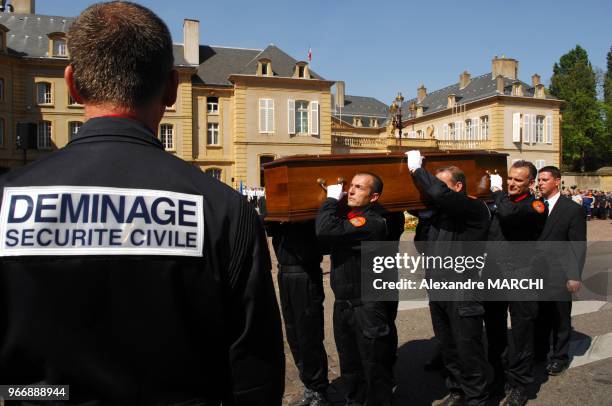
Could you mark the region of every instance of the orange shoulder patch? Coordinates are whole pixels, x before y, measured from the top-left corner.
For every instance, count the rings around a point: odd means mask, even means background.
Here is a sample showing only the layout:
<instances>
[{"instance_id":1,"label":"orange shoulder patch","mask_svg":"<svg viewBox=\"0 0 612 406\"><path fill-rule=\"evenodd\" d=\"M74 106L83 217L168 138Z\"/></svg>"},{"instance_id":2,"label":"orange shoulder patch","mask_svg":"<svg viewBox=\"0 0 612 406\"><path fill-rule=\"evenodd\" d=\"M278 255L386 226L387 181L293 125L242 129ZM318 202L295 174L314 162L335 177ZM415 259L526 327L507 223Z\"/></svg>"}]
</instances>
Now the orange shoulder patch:
<instances>
[{"instance_id":1,"label":"orange shoulder patch","mask_svg":"<svg viewBox=\"0 0 612 406\"><path fill-rule=\"evenodd\" d=\"M532 206L535 211L541 214L545 212L546 208L543 202L539 200L535 200L532 202Z\"/></svg>"},{"instance_id":2,"label":"orange shoulder patch","mask_svg":"<svg viewBox=\"0 0 612 406\"><path fill-rule=\"evenodd\" d=\"M349 220L351 224L355 227L361 227L365 225L366 223L366 219L365 217L357 216L359 217L355 217Z\"/></svg>"}]
</instances>

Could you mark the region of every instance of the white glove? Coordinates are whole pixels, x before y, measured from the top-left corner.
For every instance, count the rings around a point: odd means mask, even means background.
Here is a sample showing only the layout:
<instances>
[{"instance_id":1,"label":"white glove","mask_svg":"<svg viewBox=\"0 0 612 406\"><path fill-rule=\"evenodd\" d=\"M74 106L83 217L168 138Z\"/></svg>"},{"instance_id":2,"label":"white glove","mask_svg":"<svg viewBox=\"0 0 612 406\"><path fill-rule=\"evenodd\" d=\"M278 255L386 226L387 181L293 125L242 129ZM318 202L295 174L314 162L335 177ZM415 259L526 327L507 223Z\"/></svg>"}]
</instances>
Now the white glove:
<instances>
[{"instance_id":1,"label":"white glove","mask_svg":"<svg viewBox=\"0 0 612 406\"><path fill-rule=\"evenodd\" d=\"M343 189L343 184L335 184L327 187L327 197L339 200L343 197L344 194Z\"/></svg>"},{"instance_id":2,"label":"white glove","mask_svg":"<svg viewBox=\"0 0 612 406\"><path fill-rule=\"evenodd\" d=\"M421 155L419 150L412 150L405 153L407 157L407 164L410 171L413 171L419 168L421 168L422 164L423 158Z\"/></svg>"},{"instance_id":3,"label":"white glove","mask_svg":"<svg viewBox=\"0 0 612 406\"><path fill-rule=\"evenodd\" d=\"M490 176L490 187L491 191L502 190L502 187L503 181L501 176L497 174L493 174L491 175Z\"/></svg>"}]
</instances>

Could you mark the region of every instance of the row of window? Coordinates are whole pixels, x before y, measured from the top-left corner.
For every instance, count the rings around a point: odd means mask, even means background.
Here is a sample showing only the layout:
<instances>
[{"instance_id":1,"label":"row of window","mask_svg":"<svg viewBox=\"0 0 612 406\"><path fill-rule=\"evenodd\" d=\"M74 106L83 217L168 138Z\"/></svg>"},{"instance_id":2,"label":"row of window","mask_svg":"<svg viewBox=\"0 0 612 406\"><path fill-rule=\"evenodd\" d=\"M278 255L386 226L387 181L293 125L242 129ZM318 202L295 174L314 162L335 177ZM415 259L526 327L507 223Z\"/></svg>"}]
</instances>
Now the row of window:
<instances>
[{"instance_id":1,"label":"row of window","mask_svg":"<svg viewBox=\"0 0 612 406\"><path fill-rule=\"evenodd\" d=\"M48 121L41 121L37 123L37 149L51 149L52 122ZM160 125L159 137L161 142L165 149L170 150L174 150L175 146L175 133L173 124L164 123ZM207 145L212 146L220 146L219 127L219 123L209 123L207 131ZM78 132L84 123L79 121L72 121L68 123L68 136L70 141ZM0 146L4 146L5 120L0 117Z\"/></svg>"},{"instance_id":2,"label":"row of window","mask_svg":"<svg viewBox=\"0 0 612 406\"><path fill-rule=\"evenodd\" d=\"M464 121L457 121L443 125L443 134L441 140L468 140L472 141L485 140L489 139L489 116L482 116L468 119Z\"/></svg>"},{"instance_id":3,"label":"row of window","mask_svg":"<svg viewBox=\"0 0 612 406\"><path fill-rule=\"evenodd\" d=\"M532 144L537 143L543 143L552 144L552 137L553 133L552 124L552 115L542 115L518 113L513 113L513 142L520 143L520 142Z\"/></svg>"},{"instance_id":4,"label":"row of window","mask_svg":"<svg viewBox=\"0 0 612 406\"><path fill-rule=\"evenodd\" d=\"M546 161L542 159L538 159L540 160L535 160L533 163L537 170L539 170L545 166L546 166ZM518 159L513 159L512 162L513 165L516 162L520 160Z\"/></svg>"},{"instance_id":5,"label":"row of window","mask_svg":"<svg viewBox=\"0 0 612 406\"><path fill-rule=\"evenodd\" d=\"M159 137L162 144L166 150L175 150L175 142L174 125L165 123L160 125ZM207 128L207 146L220 146L219 131L219 123L208 123Z\"/></svg>"},{"instance_id":6,"label":"row of window","mask_svg":"<svg viewBox=\"0 0 612 406\"><path fill-rule=\"evenodd\" d=\"M37 104L42 105L50 105L54 103L53 96L52 84L48 82L36 82L36 100ZM68 106L81 106L76 101L68 91Z\"/></svg>"},{"instance_id":7,"label":"row of window","mask_svg":"<svg viewBox=\"0 0 612 406\"><path fill-rule=\"evenodd\" d=\"M287 126L289 134L302 135L319 135L319 105L318 101L295 100L289 99L287 105ZM265 134L270 134L275 133L275 99L260 98L259 101L259 132Z\"/></svg>"}]
</instances>

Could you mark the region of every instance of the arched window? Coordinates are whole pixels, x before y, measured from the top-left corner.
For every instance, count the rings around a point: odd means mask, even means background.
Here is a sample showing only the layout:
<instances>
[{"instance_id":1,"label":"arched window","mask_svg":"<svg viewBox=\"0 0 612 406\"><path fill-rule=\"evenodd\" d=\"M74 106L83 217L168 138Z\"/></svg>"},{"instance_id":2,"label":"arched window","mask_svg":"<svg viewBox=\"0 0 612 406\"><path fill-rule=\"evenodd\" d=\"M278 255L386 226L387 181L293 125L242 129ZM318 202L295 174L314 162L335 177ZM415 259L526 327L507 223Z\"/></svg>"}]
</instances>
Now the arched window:
<instances>
[{"instance_id":1,"label":"arched window","mask_svg":"<svg viewBox=\"0 0 612 406\"><path fill-rule=\"evenodd\" d=\"M66 38L66 34L62 32L55 32L48 35L49 39L49 55L53 57L62 58L68 58L68 51Z\"/></svg>"}]
</instances>

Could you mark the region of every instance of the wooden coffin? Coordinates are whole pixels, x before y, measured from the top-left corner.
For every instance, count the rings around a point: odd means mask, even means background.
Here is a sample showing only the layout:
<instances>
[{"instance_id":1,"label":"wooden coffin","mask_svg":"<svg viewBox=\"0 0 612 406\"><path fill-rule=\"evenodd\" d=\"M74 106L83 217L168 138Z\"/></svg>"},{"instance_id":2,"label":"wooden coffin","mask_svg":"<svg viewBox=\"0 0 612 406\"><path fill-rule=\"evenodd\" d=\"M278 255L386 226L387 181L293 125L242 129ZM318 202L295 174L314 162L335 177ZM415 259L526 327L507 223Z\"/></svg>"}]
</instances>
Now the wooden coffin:
<instances>
[{"instance_id":1,"label":"wooden coffin","mask_svg":"<svg viewBox=\"0 0 612 406\"><path fill-rule=\"evenodd\" d=\"M406 156L401 152L383 153L311 155L293 156L279 159L264 165L267 217L267 221L298 221L315 218L319 207L326 197L326 192L320 183L329 184L337 183L339 178L345 179L345 192L353 176L359 172L373 172L382 178L384 185L383 192L379 201L386 209L392 211L424 209L426 205L408 170ZM465 172L466 176L468 194L482 198L490 198L488 173L499 173L505 180L507 172L507 154L482 151L465 151L437 152L421 152L425 156L424 167L433 173L439 168L451 165L457 166Z\"/></svg>"}]
</instances>

